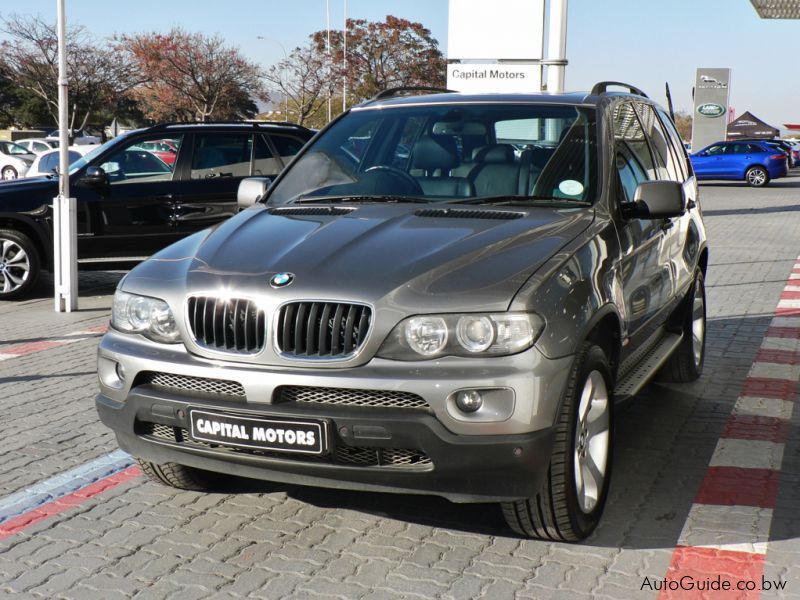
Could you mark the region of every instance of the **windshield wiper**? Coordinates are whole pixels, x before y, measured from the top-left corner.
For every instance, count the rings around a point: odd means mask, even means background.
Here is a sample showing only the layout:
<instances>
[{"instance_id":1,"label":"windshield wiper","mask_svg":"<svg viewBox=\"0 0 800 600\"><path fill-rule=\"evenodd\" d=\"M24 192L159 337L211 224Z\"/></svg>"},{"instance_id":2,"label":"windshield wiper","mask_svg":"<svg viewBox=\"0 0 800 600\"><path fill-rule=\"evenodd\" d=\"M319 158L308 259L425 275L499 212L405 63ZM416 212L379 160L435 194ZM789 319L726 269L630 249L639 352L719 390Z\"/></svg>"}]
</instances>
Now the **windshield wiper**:
<instances>
[{"instance_id":1,"label":"windshield wiper","mask_svg":"<svg viewBox=\"0 0 800 600\"><path fill-rule=\"evenodd\" d=\"M584 200L573 200L565 198L559 198L548 196L542 196L532 195L528 196L518 195L502 195L495 196L471 198L452 202L458 204L507 204L511 205L530 204L548 205L583 206L590 206L591 202Z\"/></svg>"},{"instance_id":2,"label":"windshield wiper","mask_svg":"<svg viewBox=\"0 0 800 600\"><path fill-rule=\"evenodd\" d=\"M341 196L332 196L304 197L295 200L291 203L298 204L329 203L358 203L375 202L398 203L429 203L431 200L419 197L395 195L345 195Z\"/></svg>"}]
</instances>

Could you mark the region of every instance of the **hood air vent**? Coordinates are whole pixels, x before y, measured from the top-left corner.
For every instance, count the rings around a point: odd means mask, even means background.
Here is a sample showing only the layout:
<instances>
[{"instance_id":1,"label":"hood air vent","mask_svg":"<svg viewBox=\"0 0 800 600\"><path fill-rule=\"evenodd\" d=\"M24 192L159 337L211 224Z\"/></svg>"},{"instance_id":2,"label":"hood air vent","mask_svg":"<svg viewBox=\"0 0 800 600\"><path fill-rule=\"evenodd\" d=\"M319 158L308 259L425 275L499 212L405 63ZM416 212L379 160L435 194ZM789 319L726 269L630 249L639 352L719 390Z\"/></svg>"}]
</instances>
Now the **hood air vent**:
<instances>
[{"instance_id":1,"label":"hood air vent","mask_svg":"<svg viewBox=\"0 0 800 600\"><path fill-rule=\"evenodd\" d=\"M297 207L277 207L268 209L268 212L273 215L288 216L337 216L347 214L355 210L355 207L325 206L299 206Z\"/></svg>"},{"instance_id":2,"label":"hood air vent","mask_svg":"<svg viewBox=\"0 0 800 600\"><path fill-rule=\"evenodd\" d=\"M430 218L450 218L473 219L498 220L516 220L526 215L524 213L505 211L479 210L451 209L424 209L416 212L415 215L419 217Z\"/></svg>"}]
</instances>

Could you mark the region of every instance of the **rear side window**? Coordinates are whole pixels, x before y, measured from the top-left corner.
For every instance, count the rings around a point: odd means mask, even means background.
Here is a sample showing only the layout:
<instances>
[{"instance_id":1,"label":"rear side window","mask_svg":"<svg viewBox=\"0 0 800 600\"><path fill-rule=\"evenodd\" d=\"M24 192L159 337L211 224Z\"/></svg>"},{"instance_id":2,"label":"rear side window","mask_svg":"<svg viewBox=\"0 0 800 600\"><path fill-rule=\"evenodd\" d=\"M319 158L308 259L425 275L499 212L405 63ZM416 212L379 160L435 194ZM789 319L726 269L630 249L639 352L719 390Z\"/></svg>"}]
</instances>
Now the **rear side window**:
<instances>
[{"instance_id":1,"label":"rear side window","mask_svg":"<svg viewBox=\"0 0 800 600\"><path fill-rule=\"evenodd\" d=\"M756 144L749 144L748 147L748 152L751 153L762 153L766 151L760 146Z\"/></svg>"},{"instance_id":2,"label":"rear side window","mask_svg":"<svg viewBox=\"0 0 800 600\"><path fill-rule=\"evenodd\" d=\"M202 179L228 177L245 177L249 175L252 149L252 135L247 134L213 133L196 134L192 159L190 179Z\"/></svg>"},{"instance_id":3,"label":"rear side window","mask_svg":"<svg viewBox=\"0 0 800 600\"><path fill-rule=\"evenodd\" d=\"M275 134L269 136L273 143L279 156L283 159L284 164L289 162L302 148L305 145L303 141L295 137L283 135L273 135Z\"/></svg>"}]
</instances>

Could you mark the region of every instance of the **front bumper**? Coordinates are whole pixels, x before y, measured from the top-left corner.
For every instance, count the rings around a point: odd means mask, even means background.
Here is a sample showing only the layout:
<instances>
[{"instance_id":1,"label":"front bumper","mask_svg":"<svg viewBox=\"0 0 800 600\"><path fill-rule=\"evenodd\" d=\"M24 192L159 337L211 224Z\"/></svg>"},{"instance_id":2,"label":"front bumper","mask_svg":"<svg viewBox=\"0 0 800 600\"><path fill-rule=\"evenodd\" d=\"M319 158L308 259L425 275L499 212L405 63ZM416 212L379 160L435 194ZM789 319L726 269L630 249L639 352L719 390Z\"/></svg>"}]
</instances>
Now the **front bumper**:
<instances>
[{"instance_id":1,"label":"front bumper","mask_svg":"<svg viewBox=\"0 0 800 600\"><path fill-rule=\"evenodd\" d=\"M534 496L549 463L553 437L552 430L572 358L548 359L534 348L514 356L482 359L449 358L411 363L376 359L363 366L339 369L273 367L207 359L190 354L182 345L159 345L136 336L110 331L102 340L98 351L101 393L95 402L102 421L116 432L120 446L135 456L155 462L172 462L254 478L327 487L434 494L460 502L502 501ZM323 458L301 458L269 452L250 452L195 442L188 436L190 408L252 416L323 420L329 425L330 454ZM424 408L387 408L280 401L279 390L287 386L410 393L424 399ZM452 403L453 391L466 388L506 389L513 394L512 412L500 419L479 421L455 414ZM243 393L235 397L143 384L142 375L156 372L195 378L236 382ZM118 385L108 385L118 363L124 371L124 380ZM400 462L384 462L382 456L401 456ZM352 460L361 456L374 459Z\"/></svg>"},{"instance_id":2,"label":"front bumper","mask_svg":"<svg viewBox=\"0 0 800 600\"><path fill-rule=\"evenodd\" d=\"M273 417L311 418L328 422L331 456L324 458L237 451L184 438L179 441L161 433L171 427L178 431L189 430L188 413L190 407L216 411L232 411L229 402L189 401L146 392L134 392L122 403L100 394L95 401L102 422L115 431L120 447L133 455L156 463L175 462L211 471L264 480L332 488L435 495L457 502L496 502L531 497L538 490L549 463L553 439L551 429L524 434L503 436L464 436L450 433L427 411L403 414L390 409L339 408L335 411L313 407L300 408L276 405L258 414ZM427 458L407 465L343 464L335 459L344 448L351 454L365 449L412 449ZM151 423L163 425L156 436L152 427L142 426Z\"/></svg>"}]
</instances>

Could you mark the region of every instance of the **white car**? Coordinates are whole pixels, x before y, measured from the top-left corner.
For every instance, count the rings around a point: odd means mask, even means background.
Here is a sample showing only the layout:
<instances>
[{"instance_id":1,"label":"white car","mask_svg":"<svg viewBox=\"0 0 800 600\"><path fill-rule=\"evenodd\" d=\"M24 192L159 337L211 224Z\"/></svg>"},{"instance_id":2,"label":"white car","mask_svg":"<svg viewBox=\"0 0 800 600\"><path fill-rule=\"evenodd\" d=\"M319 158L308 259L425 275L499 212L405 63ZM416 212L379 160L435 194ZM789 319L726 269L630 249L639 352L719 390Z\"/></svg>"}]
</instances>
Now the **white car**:
<instances>
[{"instance_id":1,"label":"white car","mask_svg":"<svg viewBox=\"0 0 800 600\"><path fill-rule=\"evenodd\" d=\"M39 154L35 159L25 177L37 177L57 174L60 157L59 158L60 151L56 149ZM69 152L69 164L71 164L86 154L98 147L98 143L93 145L70 146L68 150Z\"/></svg>"},{"instance_id":2,"label":"white car","mask_svg":"<svg viewBox=\"0 0 800 600\"><path fill-rule=\"evenodd\" d=\"M90 135L82 130L73 132L73 145L85 145L100 144L102 140L99 136ZM54 130L49 133L45 139L48 141L59 141L59 130Z\"/></svg>"},{"instance_id":3,"label":"white car","mask_svg":"<svg viewBox=\"0 0 800 600\"><path fill-rule=\"evenodd\" d=\"M36 157L35 155L25 148L13 142L0 140L0 178L3 180L13 180L25 175Z\"/></svg>"},{"instance_id":4,"label":"white car","mask_svg":"<svg viewBox=\"0 0 800 600\"><path fill-rule=\"evenodd\" d=\"M26 138L28 139L16 140L15 143L25 148L32 153L36 155L58 148L59 144L57 140L48 140L44 138Z\"/></svg>"}]
</instances>

